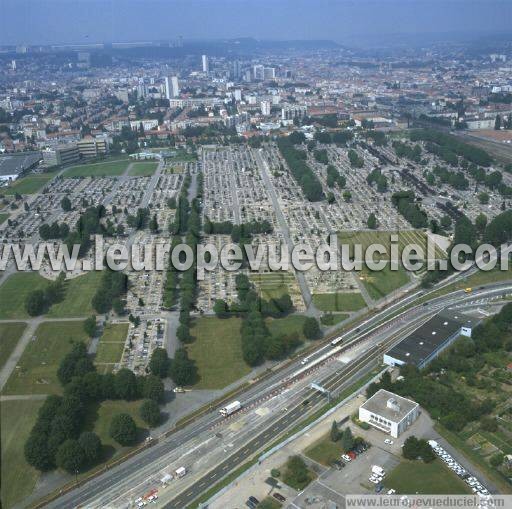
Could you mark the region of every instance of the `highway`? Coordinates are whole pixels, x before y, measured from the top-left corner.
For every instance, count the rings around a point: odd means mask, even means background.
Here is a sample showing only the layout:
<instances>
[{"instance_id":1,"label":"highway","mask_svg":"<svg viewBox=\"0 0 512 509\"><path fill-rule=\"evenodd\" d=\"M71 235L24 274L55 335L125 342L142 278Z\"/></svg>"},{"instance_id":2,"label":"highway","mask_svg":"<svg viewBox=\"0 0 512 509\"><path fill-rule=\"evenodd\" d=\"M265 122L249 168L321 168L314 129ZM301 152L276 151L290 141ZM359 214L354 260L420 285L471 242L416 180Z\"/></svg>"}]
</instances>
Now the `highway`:
<instances>
[{"instance_id":1,"label":"highway","mask_svg":"<svg viewBox=\"0 0 512 509\"><path fill-rule=\"evenodd\" d=\"M417 305L405 310L401 310L419 296L415 294L379 313L344 336L343 347L337 351L336 356L353 353L353 360L346 365L329 355L330 343L322 345L315 354L308 355L308 363L304 366L299 358L260 382L252 385L242 394L237 396L247 410L271 398L276 400L280 409L287 408L287 412L274 411L266 418L248 418L243 409L236 417L242 421L239 428L234 429L236 423L230 418L224 419L214 410L148 448L50 503L47 507L66 508L79 506L94 507L125 507L157 482L162 468L180 466L180 461L186 463L190 473L183 479L173 481L172 494L175 498L168 500L168 507L184 507L198 496L260 449L275 441L278 435L307 415L309 411L320 404L322 396L315 394L308 395L308 385L313 379L338 391L346 382L364 374L390 345L408 331L436 312L446 307L495 297L512 292L511 284L496 284L468 295L461 291L433 299L426 305ZM217 433L231 436L229 445L215 438ZM310 400L307 410L302 404L305 398Z\"/></svg>"}]
</instances>

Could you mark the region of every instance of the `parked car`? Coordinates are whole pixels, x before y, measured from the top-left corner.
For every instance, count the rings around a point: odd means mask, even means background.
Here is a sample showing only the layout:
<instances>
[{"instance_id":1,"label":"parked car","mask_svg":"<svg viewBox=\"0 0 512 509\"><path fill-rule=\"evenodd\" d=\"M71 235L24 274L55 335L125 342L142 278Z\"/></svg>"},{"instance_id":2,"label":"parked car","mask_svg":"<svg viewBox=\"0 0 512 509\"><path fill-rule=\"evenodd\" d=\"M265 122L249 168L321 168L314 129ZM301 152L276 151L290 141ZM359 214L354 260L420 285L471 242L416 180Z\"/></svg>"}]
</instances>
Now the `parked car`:
<instances>
[{"instance_id":1,"label":"parked car","mask_svg":"<svg viewBox=\"0 0 512 509\"><path fill-rule=\"evenodd\" d=\"M286 498L282 495L279 493L277 492L273 494L273 497L277 499L279 501L283 503L286 501Z\"/></svg>"}]
</instances>

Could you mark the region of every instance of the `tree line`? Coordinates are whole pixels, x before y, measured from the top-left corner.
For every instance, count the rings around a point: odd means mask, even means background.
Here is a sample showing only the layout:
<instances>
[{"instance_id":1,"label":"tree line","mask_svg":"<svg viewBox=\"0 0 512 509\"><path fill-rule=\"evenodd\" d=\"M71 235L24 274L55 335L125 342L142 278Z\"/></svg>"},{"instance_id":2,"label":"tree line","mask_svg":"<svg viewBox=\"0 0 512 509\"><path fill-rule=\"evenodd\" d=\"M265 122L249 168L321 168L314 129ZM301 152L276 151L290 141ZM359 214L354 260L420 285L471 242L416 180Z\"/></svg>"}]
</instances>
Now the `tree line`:
<instances>
[{"instance_id":1,"label":"tree line","mask_svg":"<svg viewBox=\"0 0 512 509\"><path fill-rule=\"evenodd\" d=\"M318 179L309 166L305 161L306 155L304 151L298 150L294 147L291 135L287 138L280 138L277 143L280 151L297 183L298 183L307 199L312 202L323 200L324 196L321 184Z\"/></svg>"}]
</instances>

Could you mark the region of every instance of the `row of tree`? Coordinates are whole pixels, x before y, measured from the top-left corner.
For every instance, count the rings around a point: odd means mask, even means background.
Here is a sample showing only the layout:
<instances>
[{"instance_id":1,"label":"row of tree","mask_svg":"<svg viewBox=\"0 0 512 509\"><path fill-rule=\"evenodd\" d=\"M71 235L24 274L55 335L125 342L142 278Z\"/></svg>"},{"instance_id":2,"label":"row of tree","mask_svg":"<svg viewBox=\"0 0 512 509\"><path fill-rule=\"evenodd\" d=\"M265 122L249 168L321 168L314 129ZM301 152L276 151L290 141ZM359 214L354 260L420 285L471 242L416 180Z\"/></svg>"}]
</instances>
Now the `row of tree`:
<instances>
[{"instance_id":1,"label":"row of tree","mask_svg":"<svg viewBox=\"0 0 512 509\"><path fill-rule=\"evenodd\" d=\"M392 203L397 209L400 214L415 228L423 228L427 227L428 221L427 215L415 201L415 193L411 190L409 191L402 191L394 193L391 198Z\"/></svg>"},{"instance_id":2,"label":"row of tree","mask_svg":"<svg viewBox=\"0 0 512 509\"><path fill-rule=\"evenodd\" d=\"M288 137L278 139L278 146L280 151L297 183L298 183L307 199L312 202L323 200L324 196L321 184L305 160L306 156L305 152L296 149L293 144L292 134Z\"/></svg>"},{"instance_id":3,"label":"row of tree","mask_svg":"<svg viewBox=\"0 0 512 509\"><path fill-rule=\"evenodd\" d=\"M101 282L92 299L92 306L98 313L103 314L108 312L113 309L119 316L125 312L125 302L122 297L127 293L128 283L128 279L127 275L120 271L114 271L107 268L102 275Z\"/></svg>"},{"instance_id":4,"label":"row of tree","mask_svg":"<svg viewBox=\"0 0 512 509\"><path fill-rule=\"evenodd\" d=\"M445 150L443 153L446 157L449 151L456 155L464 158L470 162L480 166L489 167L493 161L491 156L484 150L461 141L454 136L443 132L432 129L420 129L411 131L410 136L411 141L416 142L421 141L437 145Z\"/></svg>"}]
</instances>

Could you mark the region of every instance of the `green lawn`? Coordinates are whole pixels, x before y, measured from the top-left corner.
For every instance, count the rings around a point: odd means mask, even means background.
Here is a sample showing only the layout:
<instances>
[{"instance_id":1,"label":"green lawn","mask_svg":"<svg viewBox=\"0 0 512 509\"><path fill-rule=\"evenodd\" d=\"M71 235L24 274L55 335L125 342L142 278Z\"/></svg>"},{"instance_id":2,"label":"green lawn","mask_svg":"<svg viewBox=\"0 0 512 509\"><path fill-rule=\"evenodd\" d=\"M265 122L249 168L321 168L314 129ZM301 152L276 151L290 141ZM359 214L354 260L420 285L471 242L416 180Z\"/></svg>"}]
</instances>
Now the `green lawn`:
<instances>
[{"instance_id":1,"label":"green lawn","mask_svg":"<svg viewBox=\"0 0 512 509\"><path fill-rule=\"evenodd\" d=\"M22 195L27 194L35 194L56 175L56 172L47 172L49 173L31 174L21 178L5 189L1 191L2 194L9 195L13 195L17 193Z\"/></svg>"},{"instance_id":2,"label":"green lawn","mask_svg":"<svg viewBox=\"0 0 512 509\"><path fill-rule=\"evenodd\" d=\"M26 323L0 323L0 369L2 368L14 349L18 341L21 337L26 327Z\"/></svg>"},{"instance_id":3,"label":"green lawn","mask_svg":"<svg viewBox=\"0 0 512 509\"><path fill-rule=\"evenodd\" d=\"M393 291L405 285L410 281L406 270L402 266L396 271L391 271L389 264L381 271L371 271L366 269L357 274L359 278L360 278L371 297L376 300L386 296Z\"/></svg>"},{"instance_id":4,"label":"green lawn","mask_svg":"<svg viewBox=\"0 0 512 509\"><path fill-rule=\"evenodd\" d=\"M220 389L248 374L251 370L246 364L242 357L241 340L240 335L241 319L236 317L225 319L220 319L216 317L202 317L196 320L191 330L191 335L195 338L194 342L186 346L190 358L195 361L198 369L199 379L194 387L198 389Z\"/></svg>"},{"instance_id":5,"label":"green lawn","mask_svg":"<svg viewBox=\"0 0 512 509\"><path fill-rule=\"evenodd\" d=\"M339 245L344 244L350 246L350 256L353 257L353 246L359 244L362 246L363 260L366 249L373 244L379 244L383 245L389 256L383 255L383 259L390 259L391 235L398 235L398 242L392 244L399 245L399 255L401 256L404 247L409 244L418 244L423 250L426 258L427 252L427 236L422 230L403 230L398 232L396 231L343 231L338 234L338 239ZM435 258L445 258L446 254L439 248L435 246Z\"/></svg>"},{"instance_id":6,"label":"green lawn","mask_svg":"<svg viewBox=\"0 0 512 509\"><path fill-rule=\"evenodd\" d=\"M278 509L282 507L282 504L279 502L274 498L270 496L269 496L264 499L257 505L257 509Z\"/></svg>"},{"instance_id":7,"label":"green lawn","mask_svg":"<svg viewBox=\"0 0 512 509\"><path fill-rule=\"evenodd\" d=\"M29 342L17 366L4 387L3 394L58 394L63 391L56 374L60 363L64 356L71 350L72 342L82 341L89 342L84 330L82 321L73 321L71 322L44 322L37 328L33 340Z\"/></svg>"},{"instance_id":8,"label":"green lawn","mask_svg":"<svg viewBox=\"0 0 512 509\"><path fill-rule=\"evenodd\" d=\"M269 318L266 319L266 324L270 332L274 336L285 335L290 334L296 332L299 336L301 340L305 339L302 329L303 329L303 325L306 319L306 317L302 315L289 315L289 316L282 318L277 319Z\"/></svg>"},{"instance_id":9,"label":"green lawn","mask_svg":"<svg viewBox=\"0 0 512 509\"><path fill-rule=\"evenodd\" d=\"M123 174L130 162L129 160L117 160L115 161L107 161L99 163L86 164L74 166L69 168L63 173L63 177L95 177L118 176Z\"/></svg>"},{"instance_id":10,"label":"green lawn","mask_svg":"<svg viewBox=\"0 0 512 509\"><path fill-rule=\"evenodd\" d=\"M0 213L0 225L4 223L9 218L9 214L4 213Z\"/></svg>"},{"instance_id":11,"label":"green lawn","mask_svg":"<svg viewBox=\"0 0 512 509\"><path fill-rule=\"evenodd\" d=\"M366 303L360 293L327 293L323 294L313 294L313 302L320 311L343 312L356 311L366 306Z\"/></svg>"},{"instance_id":12,"label":"green lawn","mask_svg":"<svg viewBox=\"0 0 512 509\"><path fill-rule=\"evenodd\" d=\"M99 437L103 445L109 448L113 448L117 451L121 449L127 449L121 447L114 439L110 437L109 430L113 416L120 413L126 413L131 415L140 431L141 439L146 431L146 426L139 416L139 409L141 401L108 400L101 403L95 411L89 413L86 428L95 432Z\"/></svg>"},{"instance_id":13,"label":"green lawn","mask_svg":"<svg viewBox=\"0 0 512 509\"><path fill-rule=\"evenodd\" d=\"M398 494L465 494L470 493L468 486L454 473L450 470L438 459L430 463L424 463L421 461L403 461L394 469L389 473L384 482L388 489L394 488Z\"/></svg>"},{"instance_id":14,"label":"green lawn","mask_svg":"<svg viewBox=\"0 0 512 509\"><path fill-rule=\"evenodd\" d=\"M18 272L11 275L0 287L0 319L16 319L29 317L25 309L25 301L29 293L36 289L44 289L48 282L47 280L35 272Z\"/></svg>"},{"instance_id":15,"label":"green lawn","mask_svg":"<svg viewBox=\"0 0 512 509\"><path fill-rule=\"evenodd\" d=\"M65 281L65 295L62 301L53 305L46 316L53 318L64 318L85 316L93 314L93 310L91 306L91 300L100 282L102 274L100 271L94 271ZM0 319L13 319L30 318L25 309L25 302L28 294L36 289L44 289L50 282L35 272L17 272L10 276L0 287Z\"/></svg>"},{"instance_id":16,"label":"green lawn","mask_svg":"<svg viewBox=\"0 0 512 509\"><path fill-rule=\"evenodd\" d=\"M155 172L158 166L158 162L137 162L132 164L132 166L128 173L129 176L138 177L152 176Z\"/></svg>"},{"instance_id":17,"label":"green lawn","mask_svg":"<svg viewBox=\"0 0 512 509\"><path fill-rule=\"evenodd\" d=\"M345 313L326 313L328 314L323 314L320 319L321 324L327 326L332 326L337 324L349 318L349 315Z\"/></svg>"},{"instance_id":18,"label":"green lawn","mask_svg":"<svg viewBox=\"0 0 512 509\"><path fill-rule=\"evenodd\" d=\"M306 456L307 456L313 460L326 466L331 466L335 460L339 460L342 453L344 452L341 446L341 441L333 442L330 438L330 434L327 434L312 444L304 451Z\"/></svg>"},{"instance_id":19,"label":"green lawn","mask_svg":"<svg viewBox=\"0 0 512 509\"><path fill-rule=\"evenodd\" d=\"M289 294L296 293L297 291L295 278L293 274L285 272L273 272L275 273L255 274L251 275L250 278L251 282L256 286L257 291L261 292L261 296L265 299L277 298L287 293Z\"/></svg>"},{"instance_id":20,"label":"green lawn","mask_svg":"<svg viewBox=\"0 0 512 509\"><path fill-rule=\"evenodd\" d=\"M24 444L36 420L38 410L44 401L25 400L17 400L15 401L5 401L0 403L2 453L1 458L1 497L2 507L9 508L20 502L31 493L39 477L38 471L27 464L24 458Z\"/></svg>"},{"instance_id":21,"label":"green lawn","mask_svg":"<svg viewBox=\"0 0 512 509\"><path fill-rule=\"evenodd\" d=\"M110 364L119 362L123 352L124 346L130 324L124 323L118 324L108 324L105 328L99 342L98 348L95 359L95 364Z\"/></svg>"},{"instance_id":22,"label":"green lawn","mask_svg":"<svg viewBox=\"0 0 512 509\"><path fill-rule=\"evenodd\" d=\"M65 283L65 296L62 302L57 303L52 306L48 313L48 317L55 318L62 318L87 316L95 313L91 305L92 298L100 284L101 279L103 275L101 271L92 271L77 277L69 279Z\"/></svg>"}]
</instances>

